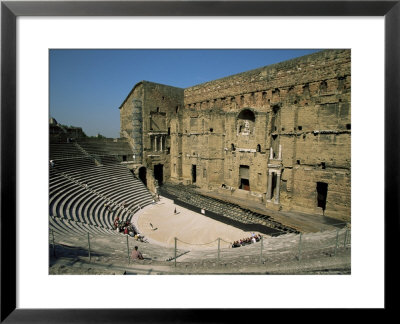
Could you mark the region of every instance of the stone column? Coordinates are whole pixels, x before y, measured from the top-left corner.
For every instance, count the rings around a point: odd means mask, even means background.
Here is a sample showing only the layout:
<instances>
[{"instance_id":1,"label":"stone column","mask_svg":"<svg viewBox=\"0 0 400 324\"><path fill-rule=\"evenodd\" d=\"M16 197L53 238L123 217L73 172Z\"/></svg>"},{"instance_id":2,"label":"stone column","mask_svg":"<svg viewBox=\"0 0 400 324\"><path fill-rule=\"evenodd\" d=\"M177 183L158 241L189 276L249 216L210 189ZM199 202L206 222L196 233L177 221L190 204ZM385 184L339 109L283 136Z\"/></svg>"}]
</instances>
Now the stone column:
<instances>
[{"instance_id":1,"label":"stone column","mask_svg":"<svg viewBox=\"0 0 400 324\"><path fill-rule=\"evenodd\" d=\"M280 192L280 184L281 172L277 172L276 190L276 197L274 202L276 203L274 204L279 204Z\"/></svg>"},{"instance_id":2,"label":"stone column","mask_svg":"<svg viewBox=\"0 0 400 324\"><path fill-rule=\"evenodd\" d=\"M154 151L157 151L157 136L154 136Z\"/></svg>"},{"instance_id":3,"label":"stone column","mask_svg":"<svg viewBox=\"0 0 400 324\"><path fill-rule=\"evenodd\" d=\"M271 146L270 150L270 154L269 158L270 160L273 159L273 149Z\"/></svg>"},{"instance_id":4,"label":"stone column","mask_svg":"<svg viewBox=\"0 0 400 324\"><path fill-rule=\"evenodd\" d=\"M163 151L163 136L160 136L160 151Z\"/></svg>"},{"instance_id":5,"label":"stone column","mask_svg":"<svg viewBox=\"0 0 400 324\"><path fill-rule=\"evenodd\" d=\"M268 180L268 184L267 195L266 194L267 201L270 201L271 199L272 191L271 193L272 187L272 172L273 174L272 170L269 170Z\"/></svg>"}]
</instances>

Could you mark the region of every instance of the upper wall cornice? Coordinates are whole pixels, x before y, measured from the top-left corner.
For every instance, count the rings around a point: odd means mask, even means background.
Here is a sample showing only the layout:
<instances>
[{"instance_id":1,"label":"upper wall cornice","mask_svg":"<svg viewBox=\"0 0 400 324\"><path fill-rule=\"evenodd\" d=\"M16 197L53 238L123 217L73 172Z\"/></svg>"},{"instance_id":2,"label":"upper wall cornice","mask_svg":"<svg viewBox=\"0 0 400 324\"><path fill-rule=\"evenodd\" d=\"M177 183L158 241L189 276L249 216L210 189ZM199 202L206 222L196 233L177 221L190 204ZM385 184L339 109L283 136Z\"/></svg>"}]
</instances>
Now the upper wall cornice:
<instances>
[{"instance_id":1,"label":"upper wall cornice","mask_svg":"<svg viewBox=\"0 0 400 324\"><path fill-rule=\"evenodd\" d=\"M281 88L323 80L351 74L351 51L346 49L335 49L333 50L325 50L301 57L255 69L190 87L184 90L184 100L185 104L206 101L215 98L222 98L252 92L262 91L270 89Z\"/></svg>"}]
</instances>

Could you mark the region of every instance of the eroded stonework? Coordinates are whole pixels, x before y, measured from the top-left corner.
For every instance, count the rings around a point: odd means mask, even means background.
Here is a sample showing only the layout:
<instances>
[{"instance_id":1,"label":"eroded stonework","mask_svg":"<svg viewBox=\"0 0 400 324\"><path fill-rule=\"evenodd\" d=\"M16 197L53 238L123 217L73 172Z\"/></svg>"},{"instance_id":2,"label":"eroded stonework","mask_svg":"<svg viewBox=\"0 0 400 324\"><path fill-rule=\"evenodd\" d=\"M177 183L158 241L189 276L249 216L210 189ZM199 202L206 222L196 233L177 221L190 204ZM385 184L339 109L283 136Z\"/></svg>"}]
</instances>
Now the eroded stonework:
<instances>
[{"instance_id":1,"label":"eroded stonework","mask_svg":"<svg viewBox=\"0 0 400 324\"><path fill-rule=\"evenodd\" d=\"M351 95L351 50L326 50L321 52L212 81L184 89L143 81L136 85L120 107L121 125L121 137L128 138L135 152L137 172L145 172L148 188L155 192L156 186L166 181L195 185L201 188L264 203L266 207L278 210L291 210L334 217L346 221L350 220L351 176L351 115L350 111Z\"/></svg>"}]
</instances>

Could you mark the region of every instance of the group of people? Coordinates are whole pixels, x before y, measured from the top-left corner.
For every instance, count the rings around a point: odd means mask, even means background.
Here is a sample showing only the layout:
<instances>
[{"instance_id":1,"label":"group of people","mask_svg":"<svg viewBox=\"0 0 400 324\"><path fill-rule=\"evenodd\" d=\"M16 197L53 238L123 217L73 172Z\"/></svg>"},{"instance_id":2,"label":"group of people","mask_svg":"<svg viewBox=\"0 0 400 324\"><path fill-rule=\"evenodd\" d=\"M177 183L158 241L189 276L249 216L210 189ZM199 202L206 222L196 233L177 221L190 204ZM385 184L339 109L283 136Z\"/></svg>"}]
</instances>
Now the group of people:
<instances>
[{"instance_id":1,"label":"group of people","mask_svg":"<svg viewBox=\"0 0 400 324\"><path fill-rule=\"evenodd\" d=\"M123 232L124 234L128 234L132 233L131 237L132 236L134 236L137 232L135 229L134 225L128 220L124 221L120 220L118 216L117 216L114 221L113 228L119 232Z\"/></svg>"},{"instance_id":2,"label":"group of people","mask_svg":"<svg viewBox=\"0 0 400 324\"><path fill-rule=\"evenodd\" d=\"M241 239L237 241L234 241L232 245L232 248L234 248L242 246L249 244L255 243L261 240L261 235L259 234L251 233L251 237L246 237L248 238Z\"/></svg>"},{"instance_id":3,"label":"group of people","mask_svg":"<svg viewBox=\"0 0 400 324\"><path fill-rule=\"evenodd\" d=\"M142 242L146 242L145 237L140 234L139 233L133 224L129 221L128 220L124 221L120 220L118 216L114 219L113 229L118 231L119 232L129 236L134 237L135 240Z\"/></svg>"}]
</instances>

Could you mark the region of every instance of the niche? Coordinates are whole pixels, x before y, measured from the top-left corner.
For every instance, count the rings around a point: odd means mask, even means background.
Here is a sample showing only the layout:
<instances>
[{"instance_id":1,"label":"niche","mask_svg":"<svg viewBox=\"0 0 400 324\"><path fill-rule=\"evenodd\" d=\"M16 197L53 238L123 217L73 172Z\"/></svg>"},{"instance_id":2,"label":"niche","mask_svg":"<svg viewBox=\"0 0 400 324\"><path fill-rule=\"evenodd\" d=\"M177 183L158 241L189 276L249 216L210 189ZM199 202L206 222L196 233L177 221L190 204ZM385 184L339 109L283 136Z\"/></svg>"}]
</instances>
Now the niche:
<instances>
[{"instance_id":1,"label":"niche","mask_svg":"<svg viewBox=\"0 0 400 324\"><path fill-rule=\"evenodd\" d=\"M249 135L254 133L255 115L252 111L248 109L243 109L239 114L237 118L237 134L240 135Z\"/></svg>"},{"instance_id":2,"label":"niche","mask_svg":"<svg viewBox=\"0 0 400 324\"><path fill-rule=\"evenodd\" d=\"M319 87L320 93L323 94L327 92L327 90L328 86L326 81L322 81Z\"/></svg>"},{"instance_id":3,"label":"niche","mask_svg":"<svg viewBox=\"0 0 400 324\"><path fill-rule=\"evenodd\" d=\"M303 96L310 96L309 84L308 83L304 85L303 88Z\"/></svg>"}]
</instances>

